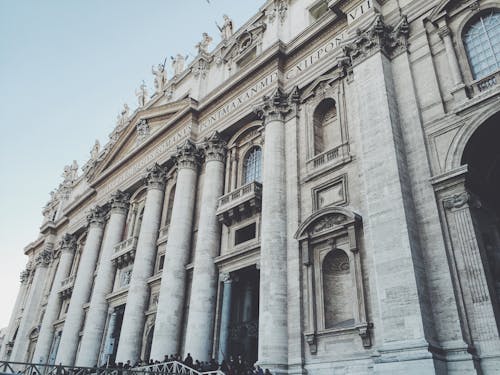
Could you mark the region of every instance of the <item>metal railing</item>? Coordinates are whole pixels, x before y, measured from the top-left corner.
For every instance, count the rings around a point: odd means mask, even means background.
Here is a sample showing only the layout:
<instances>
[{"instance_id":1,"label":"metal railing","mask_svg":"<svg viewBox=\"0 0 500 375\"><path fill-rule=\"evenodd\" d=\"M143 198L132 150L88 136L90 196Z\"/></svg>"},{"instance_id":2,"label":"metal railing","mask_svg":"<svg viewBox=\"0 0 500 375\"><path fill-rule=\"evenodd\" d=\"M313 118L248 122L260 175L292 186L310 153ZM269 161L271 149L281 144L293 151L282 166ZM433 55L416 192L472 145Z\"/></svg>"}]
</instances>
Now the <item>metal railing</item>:
<instances>
[{"instance_id":1,"label":"metal railing","mask_svg":"<svg viewBox=\"0 0 500 375\"><path fill-rule=\"evenodd\" d=\"M175 361L146 366L127 369L119 368L76 367L72 366L52 365L17 362L0 361L0 374L13 375L146 375L150 374L175 375L224 375L223 371L217 370L213 371L201 372L195 370L179 362Z\"/></svg>"}]
</instances>

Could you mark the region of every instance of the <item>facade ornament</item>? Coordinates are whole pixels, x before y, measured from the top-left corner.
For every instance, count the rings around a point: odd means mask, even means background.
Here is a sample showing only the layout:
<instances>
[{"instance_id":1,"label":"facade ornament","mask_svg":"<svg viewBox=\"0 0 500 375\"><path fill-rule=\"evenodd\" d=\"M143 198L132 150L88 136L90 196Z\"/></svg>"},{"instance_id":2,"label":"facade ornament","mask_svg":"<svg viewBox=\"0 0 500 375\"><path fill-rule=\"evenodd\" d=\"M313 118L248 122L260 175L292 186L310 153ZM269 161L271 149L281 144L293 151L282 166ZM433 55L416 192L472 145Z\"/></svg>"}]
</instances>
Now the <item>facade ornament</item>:
<instances>
[{"instance_id":1,"label":"facade ornament","mask_svg":"<svg viewBox=\"0 0 500 375\"><path fill-rule=\"evenodd\" d=\"M100 150L100 144L99 140L96 139L93 147L91 150L90 154L91 156L91 160L97 161Z\"/></svg>"},{"instance_id":2,"label":"facade ornament","mask_svg":"<svg viewBox=\"0 0 500 375\"><path fill-rule=\"evenodd\" d=\"M103 226L105 221L105 215L106 213L103 207L99 206L96 206L90 210L88 215L87 216L87 221L89 226Z\"/></svg>"},{"instance_id":3,"label":"facade ornament","mask_svg":"<svg viewBox=\"0 0 500 375\"><path fill-rule=\"evenodd\" d=\"M219 280L224 283L227 283L233 281L230 273L228 272L224 272L226 273L221 273L219 276Z\"/></svg>"},{"instance_id":4,"label":"facade ornament","mask_svg":"<svg viewBox=\"0 0 500 375\"><path fill-rule=\"evenodd\" d=\"M468 204L471 198L470 194L467 192L461 192L463 193L456 194L443 200L443 204L446 209L454 209L461 208Z\"/></svg>"},{"instance_id":5,"label":"facade ornament","mask_svg":"<svg viewBox=\"0 0 500 375\"><path fill-rule=\"evenodd\" d=\"M293 108L292 105L298 104L299 95L298 90L294 88L290 94L286 94L278 87L272 95L267 95L263 97L262 103L254 108L254 111L259 118L263 119L265 123L277 120L283 120L286 115L291 112Z\"/></svg>"},{"instance_id":6,"label":"facade ornament","mask_svg":"<svg viewBox=\"0 0 500 375\"><path fill-rule=\"evenodd\" d=\"M27 283L27 282L29 279L30 274L30 270L28 269L24 269L20 274L20 282L23 284Z\"/></svg>"},{"instance_id":7,"label":"facade ornament","mask_svg":"<svg viewBox=\"0 0 500 375\"><path fill-rule=\"evenodd\" d=\"M195 48L197 48L198 52L199 55L208 54L209 54L208 49L208 48L211 43L213 39L213 38L208 35L208 33L204 32L202 35L202 40L198 43L196 44Z\"/></svg>"},{"instance_id":8,"label":"facade ornament","mask_svg":"<svg viewBox=\"0 0 500 375\"><path fill-rule=\"evenodd\" d=\"M73 160L73 163L64 167L63 174L62 173L63 181L63 186L71 186L77 178L78 176L78 164L76 160Z\"/></svg>"},{"instance_id":9,"label":"facade ornament","mask_svg":"<svg viewBox=\"0 0 500 375\"><path fill-rule=\"evenodd\" d=\"M380 50L389 57L393 57L399 53L406 51L408 47L409 25L406 16L402 16L397 25L393 27L385 24L381 15L377 15L369 27L364 32L358 32L358 35L354 41L344 46L343 49L344 55L350 58L352 64L360 61L370 56L374 53Z\"/></svg>"},{"instance_id":10,"label":"facade ornament","mask_svg":"<svg viewBox=\"0 0 500 375\"><path fill-rule=\"evenodd\" d=\"M226 41L232 37L233 33L233 23L231 19L228 15L224 14L223 17L224 22L222 26L220 26L216 24L221 34L221 37L222 41Z\"/></svg>"},{"instance_id":11,"label":"facade ornament","mask_svg":"<svg viewBox=\"0 0 500 375\"><path fill-rule=\"evenodd\" d=\"M116 192L111 195L110 203L111 207L111 210L114 211L122 212L126 213L129 207L129 204L130 194L127 193L120 190L117 190Z\"/></svg>"},{"instance_id":12,"label":"facade ornament","mask_svg":"<svg viewBox=\"0 0 500 375\"><path fill-rule=\"evenodd\" d=\"M317 343L316 334L314 333L306 333L305 336L306 341L309 346L310 353L312 354L316 354L317 352Z\"/></svg>"},{"instance_id":13,"label":"facade ornament","mask_svg":"<svg viewBox=\"0 0 500 375\"><path fill-rule=\"evenodd\" d=\"M73 252L75 251L77 247L77 243L76 238L73 234L65 233L62 238L59 244L60 245L61 251L66 251Z\"/></svg>"},{"instance_id":14,"label":"facade ornament","mask_svg":"<svg viewBox=\"0 0 500 375\"><path fill-rule=\"evenodd\" d=\"M154 85L156 94L160 95L162 94L168 80L166 68L165 70L165 63L163 64L158 64L157 69L155 69L153 65L152 68L152 73L154 76Z\"/></svg>"},{"instance_id":15,"label":"facade ornament","mask_svg":"<svg viewBox=\"0 0 500 375\"><path fill-rule=\"evenodd\" d=\"M272 8L269 12L268 16L267 16L269 23L273 23L277 17L279 19L280 23L284 22L286 18L288 9L288 0L275 0Z\"/></svg>"},{"instance_id":16,"label":"facade ornament","mask_svg":"<svg viewBox=\"0 0 500 375\"><path fill-rule=\"evenodd\" d=\"M122 110L121 110L119 115L117 115L116 127L115 129L119 132L125 128L129 121L129 110L130 112L129 106L125 103Z\"/></svg>"},{"instance_id":17,"label":"facade ornament","mask_svg":"<svg viewBox=\"0 0 500 375\"><path fill-rule=\"evenodd\" d=\"M145 105L148 99L148 94L147 87L144 81L143 81L139 88L140 89L136 89L135 94L137 96L139 108L143 108Z\"/></svg>"},{"instance_id":18,"label":"facade ornament","mask_svg":"<svg viewBox=\"0 0 500 375\"><path fill-rule=\"evenodd\" d=\"M145 177L145 181L148 189L163 189L165 185L166 175L165 171L157 162L151 167L146 170L147 173Z\"/></svg>"},{"instance_id":19,"label":"facade ornament","mask_svg":"<svg viewBox=\"0 0 500 375\"><path fill-rule=\"evenodd\" d=\"M363 346L365 348L370 348L372 345L370 331L371 328L373 328L373 324L369 323L358 328L359 336L361 337Z\"/></svg>"},{"instance_id":20,"label":"facade ornament","mask_svg":"<svg viewBox=\"0 0 500 375\"><path fill-rule=\"evenodd\" d=\"M182 145L177 147L177 152L175 156L176 162L178 168L187 168L196 169L199 164L199 151L196 146L191 140L187 139Z\"/></svg>"},{"instance_id":21,"label":"facade ornament","mask_svg":"<svg viewBox=\"0 0 500 375\"><path fill-rule=\"evenodd\" d=\"M221 137L219 132L215 131L210 137L205 137L204 144L200 147L203 149L206 161L214 160L224 162L227 151L227 144Z\"/></svg>"},{"instance_id":22,"label":"facade ornament","mask_svg":"<svg viewBox=\"0 0 500 375\"><path fill-rule=\"evenodd\" d=\"M142 119L137 123L136 127L137 137L137 144L141 143L149 137L150 133L150 127L146 119Z\"/></svg>"},{"instance_id":23,"label":"facade ornament","mask_svg":"<svg viewBox=\"0 0 500 375\"><path fill-rule=\"evenodd\" d=\"M44 249L36 256L35 261L36 265L39 266L47 266L51 263L52 259L52 251L47 249Z\"/></svg>"},{"instance_id":24,"label":"facade ornament","mask_svg":"<svg viewBox=\"0 0 500 375\"><path fill-rule=\"evenodd\" d=\"M184 71L184 67L185 61L186 61L188 56L184 56L180 54L177 54L175 58L171 56L172 63L172 67L174 72L174 76L178 76Z\"/></svg>"}]
</instances>

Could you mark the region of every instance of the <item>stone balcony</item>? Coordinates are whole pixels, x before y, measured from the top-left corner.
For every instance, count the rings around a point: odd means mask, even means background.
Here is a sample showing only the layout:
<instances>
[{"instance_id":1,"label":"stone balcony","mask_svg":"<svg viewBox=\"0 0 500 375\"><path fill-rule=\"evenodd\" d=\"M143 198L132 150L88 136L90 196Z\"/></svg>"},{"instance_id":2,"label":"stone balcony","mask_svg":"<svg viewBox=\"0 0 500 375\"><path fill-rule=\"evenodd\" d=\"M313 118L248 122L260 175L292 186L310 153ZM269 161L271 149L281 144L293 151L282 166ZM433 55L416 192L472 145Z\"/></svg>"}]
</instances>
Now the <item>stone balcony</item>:
<instances>
[{"instance_id":1,"label":"stone balcony","mask_svg":"<svg viewBox=\"0 0 500 375\"><path fill-rule=\"evenodd\" d=\"M122 268L134 262L137 245L138 237L132 237L121 242L114 246L114 254L111 259L114 265L118 268Z\"/></svg>"},{"instance_id":2,"label":"stone balcony","mask_svg":"<svg viewBox=\"0 0 500 375\"><path fill-rule=\"evenodd\" d=\"M306 165L308 176L306 179L307 180L313 175L327 171L342 164L349 162L351 158L349 151L348 143L345 143L326 151L319 154L307 160Z\"/></svg>"},{"instance_id":3,"label":"stone balcony","mask_svg":"<svg viewBox=\"0 0 500 375\"><path fill-rule=\"evenodd\" d=\"M60 293L63 299L71 297L72 292L74 285L74 284L76 277L75 275L72 275L66 278L67 279L62 280L60 290L59 288L59 293Z\"/></svg>"},{"instance_id":4,"label":"stone balcony","mask_svg":"<svg viewBox=\"0 0 500 375\"><path fill-rule=\"evenodd\" d=\"M261 210L262 190L262 184L254 181L243 186L219 198L218 202L217 215L219 221L227 225L237 222L258 212Z\"/></svg>"}]
</instances>

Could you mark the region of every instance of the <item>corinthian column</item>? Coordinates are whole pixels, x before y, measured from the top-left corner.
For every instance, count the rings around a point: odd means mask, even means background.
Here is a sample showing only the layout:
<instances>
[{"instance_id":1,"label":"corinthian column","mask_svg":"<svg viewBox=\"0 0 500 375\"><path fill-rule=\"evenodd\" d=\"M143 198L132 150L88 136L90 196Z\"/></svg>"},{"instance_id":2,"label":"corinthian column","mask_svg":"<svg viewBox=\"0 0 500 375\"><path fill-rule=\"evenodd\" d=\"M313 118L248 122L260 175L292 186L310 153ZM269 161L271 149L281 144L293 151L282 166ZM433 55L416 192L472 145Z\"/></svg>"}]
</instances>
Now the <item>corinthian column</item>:
<instances>
[{"instance_id":1,"label":"corinthian column","mask_svg":"<svg viewBox=\"0 0 500 375\"><path fill-rule=\"evenodd\" d=\"M15 341L10 360L16 362L22 362L26 361L27 352L29 344L29 331L36 326L38 322L34 320L39 310L43 295L45 281L47 275L48 267L52 260L52 248L53 244L49 243L44 250L41 251L35 259L36 269L31 283L31 287L28 294L26 303Z\"/></svg>"},{"instance_id":2,"label":"corinthian column","mask_svg":"<svg viewBox=\"0 0 500 375\"><path fill-rule=\"evenodd\" d=\"M104 229L105 218L105 212L102 207L97 206L92 209L87 217L88 225L88 233L82 253L69 307L66 316L58 352L56 358L56 363L61 363L64 365L73 366L79 341L79 335L84 321L85 313L83 309L83 305L88 302L92 287L95 269Z\"/></svg>"},{"instance_id":3,"label":"corinthian column","mask_svg":"<svg viewBox=\"0 0 500 375\"><path fill-rule=\"evenodd\" d=\"M124 314L117 354L117 362L135 361L139 359L147 305L150 292L147 280L153 275L156 255L158 233L164 196L166 173L157 163L148 169L146 178L147 192L145 207L137 245L136 254L128 292L127 302Z\"/></svg>"},{"instance_id":4,"label":"corinthian column","mask_svg":"<svg viewBox=\"0 0 500 375\"><path fill-rule=\"evenodd\" d=\"M108 304L105 296L112 291L115 274L115 268L111 261L114 246L121 241L123 234L124 227L129 204L129 195L118 190L111 198L110 204L111 208L111 212L103 241L100 261L97 270L97 274L85 325L80 349L76 363L79 366L89 367L94 366L97 362L99 354L100 345L104 331L107 314Z\"/></svg>"},{"instance_id":5,"label":"corinthian column","mask_svg":"<svg viewBox=\"0 0 500 375\"><path fill-rule=\"evenodd\" d=\"M291 111L288 98L278 89L272 97L264 97L264 102L257 112L263 119L265 128L265 140L263 152L263 177L260 264L259 340L258 345L258 360L262 367L268 367L278 374L287 363L287 347L288 343L287 326L287 278L286 235L287 231L286 222L286 196L285 139L284 116Z\"/></svg>"},{"instance_id":6,"label":"corinthian column","mask_svg":"<svg viewBox=\"0 0 500 375\"><path fill-rule=\"evenodd\" d=\"M193 219L193 212L196 195L196 188L198 161L198 152L195 146L191 141L187 140L185 144L179 148L176 158L178 171L175 196L173 205L161 285L151 353L151 358L162 358L165 354L178 352L182 322L185 293L185 287L186 273L185 266L189 258Z\"/></svg>"},{"instance_id":7,"label":"corinthian column","mask_svg":"<svg viewBox=\"0 0 500 375\"><path fill-rule=\"evenodd\" d=\"M217 219L216 214L218 199L223 194L224 174L224 161L226 153L226 144L220 137L217 131L210 138L205 140L204 148L206 164L200 208L199 228L195 254L193 278L190 301L185 344L185 352L190 352L193 357L203 361L207 361L212 358L211 353L213 337L213 328L215 317L215 307L218 273L213 259L218 255L220 243L220 224Z\"/></svg>"},{"instance_id":8,"label":"corinthian column","mask_svg":"<svg viewBox=\"0 0 500 375\"><path fill-rule=\"evenodd\" d=\"M61 307L62 301L59 293L59 289L63 280L67 277L70 272L76 248L76 237L66 232L60 243L60 257L58 267L54 279L52 288L48 300L37 343L33 358L33 362L42 363L48 363L49 356L54 334L53 323L57 320Z\"/></svg>"}]
</instances>

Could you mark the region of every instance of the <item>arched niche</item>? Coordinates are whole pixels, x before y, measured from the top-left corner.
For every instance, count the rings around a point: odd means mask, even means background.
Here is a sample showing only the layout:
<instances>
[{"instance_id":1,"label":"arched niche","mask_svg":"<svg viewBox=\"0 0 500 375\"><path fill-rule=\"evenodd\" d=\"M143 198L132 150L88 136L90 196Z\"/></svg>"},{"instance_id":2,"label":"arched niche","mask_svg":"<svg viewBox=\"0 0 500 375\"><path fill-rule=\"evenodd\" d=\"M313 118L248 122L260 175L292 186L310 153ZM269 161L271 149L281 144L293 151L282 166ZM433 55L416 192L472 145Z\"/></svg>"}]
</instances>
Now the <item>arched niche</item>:
<instances>
[{"instance_id":1,"label":"arched niche","mask_svg":"<svg viewBox=\"0 0 500 375\"><path fill-rule=\"evenodd\" d=\"M295 234L295 238L299 241L303 268L305 297L304 304L306 318L305 339L312 354L317 354L318 342L323 336L331 336L357 333L361 337L363 346L367 348L371 346L370 325L367 320L365 294L359 247L359 242L362 235L362 220L360 216L347 208L334 206L329 206L315 212L302 223Z\"/></svg>"}]
</instances>

